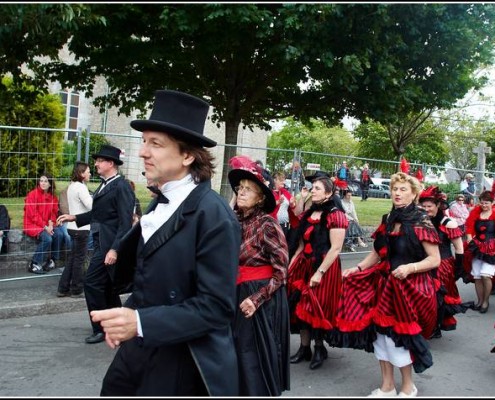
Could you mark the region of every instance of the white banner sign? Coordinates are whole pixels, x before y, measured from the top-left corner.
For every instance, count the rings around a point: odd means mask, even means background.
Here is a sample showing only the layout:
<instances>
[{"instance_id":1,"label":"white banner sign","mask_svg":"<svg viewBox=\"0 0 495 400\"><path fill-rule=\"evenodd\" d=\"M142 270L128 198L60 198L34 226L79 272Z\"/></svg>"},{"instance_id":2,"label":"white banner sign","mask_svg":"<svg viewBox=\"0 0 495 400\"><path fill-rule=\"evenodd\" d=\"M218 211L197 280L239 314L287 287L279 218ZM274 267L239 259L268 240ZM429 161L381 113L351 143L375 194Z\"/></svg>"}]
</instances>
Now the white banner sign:
<instances>
[{"instance_id":1,"label":"white banner sign","mask_svg":"<svg viewBox=\"0 0 495 400\"><path fill-rule=\"evenodd\" d=\"M309 163L306 165L306 169L311 170L320 170L320 164L313 163Z\"/></svg>"}]
</instances>

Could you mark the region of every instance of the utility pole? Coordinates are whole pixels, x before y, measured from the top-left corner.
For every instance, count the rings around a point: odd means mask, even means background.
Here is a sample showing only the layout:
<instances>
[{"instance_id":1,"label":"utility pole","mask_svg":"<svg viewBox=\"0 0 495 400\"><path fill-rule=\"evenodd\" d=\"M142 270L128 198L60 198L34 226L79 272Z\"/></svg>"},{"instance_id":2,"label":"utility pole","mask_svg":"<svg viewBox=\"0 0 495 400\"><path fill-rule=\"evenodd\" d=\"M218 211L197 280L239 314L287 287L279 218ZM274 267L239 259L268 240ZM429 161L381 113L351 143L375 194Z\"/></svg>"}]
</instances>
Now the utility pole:
<instances>
[{"instance_id":1,"label":"utility pole","mask_svg":"<svg viewBox=\"0 0 495 400\"><path fill-rule=\"evenodd\" d=\"M473 148L473 152L477 155L477 170L475 174L476 190L476 195L480 194L483 188L483 182L484 174L486 166L486 155L491 153L491 148L487 146L486 142L480 141L478 147Z\"/></svg>"}]
</instances>

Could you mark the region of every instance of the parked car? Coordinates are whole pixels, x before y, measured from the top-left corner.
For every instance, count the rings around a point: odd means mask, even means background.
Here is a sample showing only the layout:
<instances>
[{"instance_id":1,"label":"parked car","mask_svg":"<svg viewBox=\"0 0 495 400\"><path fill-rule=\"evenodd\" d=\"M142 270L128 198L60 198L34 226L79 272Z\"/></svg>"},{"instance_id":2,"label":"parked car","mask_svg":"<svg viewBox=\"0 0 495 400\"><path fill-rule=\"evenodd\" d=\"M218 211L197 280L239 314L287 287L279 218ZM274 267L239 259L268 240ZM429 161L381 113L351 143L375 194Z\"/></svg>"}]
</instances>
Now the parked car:
<instances>
[{"instance_id":1,"label":"parked car","mask_svg":"<svg viewBox=\"0 0 495 400\"><path fill-rule=\"evenodd\" d=\"M286 179L285 182L285 186L287 190L291 191L291 179ZM312 186L311 182L305 180L305 185L308 190L311 190Z\"/></svg>"},{"instance_id":2,"label":"parked car","mask_svg":"<svg viewBox=\"0 0 495 400\"><path fill-rule=\"evenodd\" d=\"M380 198L389 198L391 197L390 192L390 188L388 185L380 184L379 185L375 184L370 184L368 194L369 197Z\"/></svg>"},{"instance_id":3,"label":"parked car","mask_svg":"<svg viewBox=\"0 0 495 400\"><path fill-rule=\"evenodd\" d=\"M352 191L352 195L355 196L361 196L361 185L359 181L353 181L355 180L348 182L348 188Z\"/></svg>"}]
</instances>

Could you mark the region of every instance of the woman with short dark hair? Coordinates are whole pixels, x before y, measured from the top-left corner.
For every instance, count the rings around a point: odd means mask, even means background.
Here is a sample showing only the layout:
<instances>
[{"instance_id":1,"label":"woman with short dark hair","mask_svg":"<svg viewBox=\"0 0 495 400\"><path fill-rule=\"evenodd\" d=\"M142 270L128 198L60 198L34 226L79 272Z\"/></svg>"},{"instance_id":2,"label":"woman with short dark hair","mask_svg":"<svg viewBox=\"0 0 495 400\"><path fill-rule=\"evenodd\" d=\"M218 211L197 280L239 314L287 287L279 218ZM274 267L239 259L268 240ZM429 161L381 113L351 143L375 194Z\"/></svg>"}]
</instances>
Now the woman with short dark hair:
<instances>
[{"instance_id":1,"label":"woman with short dark hair","mask_svg":"<svg viewBox=\"0 0 495 400\"><path fill-rule=\"evenodd\" d=\"M302 215L297 233L298 247L291 259L289 266L289 277L288 281L289 303L291 307L291 333L300 333L300 346L298 350L290 359L290 363L299 363L303 361L310 361L309 369L319 369L328 355L323 343L326 335L336 323L337 308L341 287L341 262L340 255L343 245L348 222L343 209L334 199L334 186L330 178L326 176L315 177L311 184L312 203L310 208ZM315 342L313 354L311 348L311 340Z\"/></svg>"},{"instance_id":2,"label":"woman with short dark hair","mask_svg":"<svg viewBox=\"0 0 495 400\"><path fill-rule=\"evenodd\" d=\"M469 253L472 258L472 265L471 274L474 279L475 287L477 298L477 304L473 307L481 313L486 313L489 306L489 298L492 288L492 279L495 274L495 213L493 207L493 202L494 198L491 191L483 191L479 197L479 203L470 213L466 221L466 233Z\"/></svg>"}]
</instances>

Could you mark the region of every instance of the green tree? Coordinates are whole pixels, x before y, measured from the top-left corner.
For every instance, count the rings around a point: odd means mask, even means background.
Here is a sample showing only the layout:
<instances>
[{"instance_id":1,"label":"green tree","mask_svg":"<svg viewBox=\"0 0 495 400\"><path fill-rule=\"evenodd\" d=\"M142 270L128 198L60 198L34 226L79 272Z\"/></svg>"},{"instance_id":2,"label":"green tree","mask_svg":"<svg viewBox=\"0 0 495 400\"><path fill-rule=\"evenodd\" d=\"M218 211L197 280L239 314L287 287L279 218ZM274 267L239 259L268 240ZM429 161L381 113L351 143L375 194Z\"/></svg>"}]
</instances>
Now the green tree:
<instances>
[{"instance_id":1,"label":"green tree","mask_svg":"<svg viewBox=\"0 0 495 400\"><path fill-rule=\"evenodd\" d=\"M63 132L28 130L13 129L1 131L0 142L0 197L16 197L24 195L35 186L37 180L41 173L48 172L57 177L62 166ZM0 101L3 106L0 110L0 125L19 127L63 128L65 121L65 111L58 95L49 95L24 82L16 83L9 77L3 77L0 86Z\"/></svg>"},{"instance_id":2,"label":"green tree","mask_svg":"<svg viewBox=\"0 0 495 400\"><path fill-rule=\"evenodd\" d=\"M368 121L360 125L353 131L353 135L360 140L359 153L361 157L400 161L403 156L411 162L443 165L448 159L448 149L445 142L446 133L431 117L431 112L423 112L416 114L410 114L399 122L393 123L381 124L375 121Z\"/></svg>"},{"instance_id":3,"label":"green tree","mask_svg":"<svg viewBox=\"0 0 495 400\"><path fill-rule=\"evenodd\" d=\"M76 27L83 22L89 26L96 22L104 24L104 20L93 16L90 9L82 4L2 4L0 16L0 76L11 74L14 81L30 80L34 77L24 74L23 66L30 66L41 57L47 57L56 60L60 49L67 43ZM45 88L47 82L42 80L37 82L38 89Z\"/></svg>"},{"instance_id":4,"label":"green tree","mask_svg":"<svg viewBox=\"0 0 495 400\"><path fill-rule=\"evenodd\" d=\"M438 123L446 133L446 142L449 152L449 163L453 168L457 170L462 179L468 171L476 170L478 160L477 156L474 152L474 148L478 146L481 141L486 142L488 146L492 149L492 153L487 155L486 160L486 170L491 171L495 171L495 124L488 115L475 118L467 113L465 109L461 108L441 112L436 116Z\"/></svg>"},{"instance_id":5,"label":"green tree","mask_svg":"<svg viewBox=\"0 0 495 400\"><path fill-rule=\"evenodd\" d=\"M105 76L111 90L109 95L97 99L95 104L115 106L127 115L134 109L146 110L156 89L164 88L180 90L208 98L214 108L213 122L225 121L225 144L236 145L238 126L269 128L267 121L292 116L306 123L311 118L320 118L332 126L347 114L362 120L368 118L381 122L397 121L409 113L426 109L447 108L468 91L482 83L473 73L480 65L493 63L494 6L489 4L211 4L86 4L94 19L82 18L69 28L71 38L68 46L77 61L67 65L56 60L50 64L30 63L30 67L40 75L91 95L96 77ZM225 162L234 154L225 151ZM14 23L22 23L22 14Z\"/></svg>"},{"instance_id":6,"label":"green tree","mask_svg":"<svg viewBox=\"0 0 495 400\"><path fill-rule=\"evenodd\" d=\"M327 127L323 121L317 120L311 120L309 124L305 125L301 121L297 121L292 118L285 119L286 124L278 131L270 134L267 144L270 149L300 150L304 152L320 153L348 156L356 155L358 143L352 136L349 131L339 126ZM267 165L270 171L283 170L292 161L294 153L289 151L281 156L281 152L277 150L269 150L267 154ZM322 170L329 171L333 171L334 167L330 158L326 157L314 159L305 159L303 154L301 161L303 168L307 162L316 162L320 164ZM307 154L306 158L310 158Z\"/></svg>"}]
</instances>

